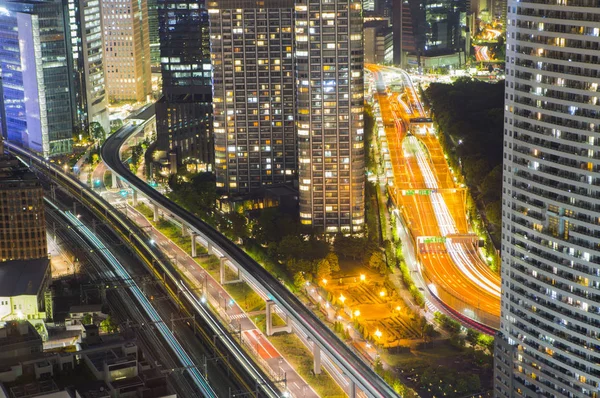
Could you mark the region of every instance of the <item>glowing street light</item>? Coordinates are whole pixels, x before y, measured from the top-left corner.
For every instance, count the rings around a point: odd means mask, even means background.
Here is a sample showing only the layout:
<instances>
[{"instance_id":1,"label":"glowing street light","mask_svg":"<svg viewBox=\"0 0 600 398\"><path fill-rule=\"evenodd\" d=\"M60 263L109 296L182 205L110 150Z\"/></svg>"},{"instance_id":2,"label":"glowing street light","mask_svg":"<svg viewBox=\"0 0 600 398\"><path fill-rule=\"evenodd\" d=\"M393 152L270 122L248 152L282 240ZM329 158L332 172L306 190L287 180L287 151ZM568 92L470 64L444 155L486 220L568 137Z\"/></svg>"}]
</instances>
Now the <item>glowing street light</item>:
<instances>
[{"instance_id":1,"label":"glowing street light","mask_svg":"<svg viewBox=\"0 0 600 398\"><path fill-rule=\"evenodd\" d=\"M366 278L365 274L360 274L360 281L363 282L367 279Z\"/></svg>"},{"instance_id":2,"label":"glowing street light","mask_svg":"<svg viewBox=\"0 0 600 398\"><path fill-rule=\"evenodd\" d=\"M400 311L401 309L400 305L399 307L398 305L396 308L396 311Z\"/></svg>"},{"instance_id":3,"label":"glowing street light","mask_svg":"<svg viewBox=\"0 0 600 398\"><path fill-rule=\"evenodd\" d=\"M387 293L383 290L381 290L379 294L381 298L382 297L383 298L386 294Z\"/></svg>"},{"instance_id":4,"label":"glowing street light","mask_svg":"<svg viewBox=\"0 0 600 398\"><path fill-rule=\"evenodd\" d=\"M374 334L377 338L378 339L380 339L382 336L382 332L378 329L377 329Z\"/></svg>"},{"instance_id":5,"label":"glowing street light","mask_svg":"<svg viewBox=\"0 0 600 398\"><path fill-rule=\"evenodd\" d=\"M328 280L324 278L323 280L322 278L322 281L323 285L327 285Z\"/></svg>"},{"instance_id":6,"label":"glowing street light","mask_svg":"<svg viewBox=\"0 0 600 398\"><path fill-rule=\"evenodd\" d=\"M361 313L360 310L359 311L358 309L354 311L354 316L356 317L360 316Z\"/></svg>"},{"instance_id":7,"label":"glowing street light","mask_svg":"<svg viewBox=\"0 0 600 398\"><path fill-rule=\"evenodd\" d=\"M342 293L339 298L340 301L343 305L346 300L346 298Z\"/></svg>"}]
</instances>

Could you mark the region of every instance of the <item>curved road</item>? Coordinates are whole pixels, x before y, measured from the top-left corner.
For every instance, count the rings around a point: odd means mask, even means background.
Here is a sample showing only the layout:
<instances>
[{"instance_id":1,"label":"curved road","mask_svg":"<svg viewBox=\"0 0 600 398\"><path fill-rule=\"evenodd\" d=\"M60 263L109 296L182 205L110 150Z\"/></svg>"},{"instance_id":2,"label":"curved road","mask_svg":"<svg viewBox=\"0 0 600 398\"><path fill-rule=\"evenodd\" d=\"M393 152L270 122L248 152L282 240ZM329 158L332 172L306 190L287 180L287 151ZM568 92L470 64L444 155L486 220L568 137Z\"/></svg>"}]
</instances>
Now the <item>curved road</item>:
<instances>
[{"instance_id":1,"label":"curved road","mask_svg":"<svg viewBox=\"0 0 600 398\"><path fill-rule=\"evenodd\" d=\"M206 237L214 247L218 248L235 266L242 270L248 280L268 291L270 297L284 312L288 314L298 328L311 337L313 341L362 391L370 397L392 397L397 395L391 387L368 365L364 362L347 346L313 313L302 304L300 300L267 271L236 245L211 226L158 192L132 173L127 166L122 163L120 156L120 148L134 130L124 130L109 137L101 149L101 157L110 169L130 184L133 189L147 197L152 202L169 211L180 220L184 220L191 229Z\"/></svg>"}]
</instances>

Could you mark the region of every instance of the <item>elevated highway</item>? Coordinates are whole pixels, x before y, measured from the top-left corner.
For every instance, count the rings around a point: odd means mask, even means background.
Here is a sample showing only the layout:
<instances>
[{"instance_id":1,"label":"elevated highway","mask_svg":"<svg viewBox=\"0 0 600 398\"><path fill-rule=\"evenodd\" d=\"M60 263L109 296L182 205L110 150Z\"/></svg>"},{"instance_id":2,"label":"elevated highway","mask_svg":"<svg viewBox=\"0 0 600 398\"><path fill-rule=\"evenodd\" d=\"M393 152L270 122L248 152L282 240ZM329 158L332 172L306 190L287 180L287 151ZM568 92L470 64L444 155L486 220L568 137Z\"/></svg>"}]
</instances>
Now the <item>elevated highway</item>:
<instances>
[{"instance_id":1,"label":"elevated highway","mask_svg":"<svg viewBox=\"0 0 600 398\"><path fill-rule=\"evenodd\" d=\"M226 262L233 266L250 285L260 290L287 316L292 328L307 336L312 343L315 365L315 373L320 373L321 355L323 354L340 369L347 378L350 384L348 391L349 396L354 397L359 391L369 397L392 397L397 395L385 381L351 349L343 342L311 311L306 308L294 294L240 248L211 226L167 198L133 174L127 165L122 162L120 151L127 139L136 130L127 130L113 135L107 139L101 150L102 159L110 169L132 188L135 202L138 194L144 195L152 205L157 219L159 209L170 215L182 225L182 229L191 235L193 252L195 252L196 242L200 243L212 253L221 259L222 264Z\"/></svg>"}]
</instances>

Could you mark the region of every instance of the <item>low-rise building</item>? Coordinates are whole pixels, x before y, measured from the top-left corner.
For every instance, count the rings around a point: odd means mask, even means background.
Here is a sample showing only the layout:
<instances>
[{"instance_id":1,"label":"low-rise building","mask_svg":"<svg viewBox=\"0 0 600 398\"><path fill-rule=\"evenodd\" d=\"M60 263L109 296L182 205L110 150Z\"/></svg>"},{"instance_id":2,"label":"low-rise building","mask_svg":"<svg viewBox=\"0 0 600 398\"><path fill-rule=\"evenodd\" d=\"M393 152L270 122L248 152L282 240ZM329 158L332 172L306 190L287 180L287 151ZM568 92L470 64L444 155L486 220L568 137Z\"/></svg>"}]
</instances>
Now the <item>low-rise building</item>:
<instances>
[{"instance_id":1,"label":"low-rise building","mask_svg":"<svg viewBox=\"0 0 600 398\"><path fill-rule=\"evenodd\" d=\"M51 279L51 270L49 258L41 258L33 260L16 260L0 263L0 321L8 321L26 319L46 319L48 315L47 312L46 295Z\"/></svg>"}]
</instances>

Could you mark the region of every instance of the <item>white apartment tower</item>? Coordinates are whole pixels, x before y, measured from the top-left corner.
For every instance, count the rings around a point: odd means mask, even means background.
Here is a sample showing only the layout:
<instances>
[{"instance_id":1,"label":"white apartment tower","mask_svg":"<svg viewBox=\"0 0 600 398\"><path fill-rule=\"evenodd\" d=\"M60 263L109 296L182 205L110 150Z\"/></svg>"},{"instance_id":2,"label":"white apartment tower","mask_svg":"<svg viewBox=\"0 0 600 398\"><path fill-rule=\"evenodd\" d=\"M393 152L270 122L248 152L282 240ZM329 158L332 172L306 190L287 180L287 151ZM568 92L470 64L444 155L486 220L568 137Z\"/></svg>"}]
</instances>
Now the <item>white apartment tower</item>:
<instances>
[{"instance_id":1,"label":"white apartment tower","mask_svg":"<svg viewBox=\"0 0 600 398\"><path fill-rule=\"evenodd\" d=\"M150 50L147 0L101 0L102 9L105 71L109 100L131 100L142 102L151 94L152 87L151 78Z\"/></svg>"},{"instance_id":2,"label":"white apartment tower","mask_svg":"<svg viewBox=\"0 0 600 398\"><path fill-rule=\"evenodd\" d=\"M495 397L599 397L600 384L600 106L598 102L600 79L600 2L596 0L509 0L507 18L507 53L503 195L502 266L502 309L501 330L496 339L495 364Z\"/></svg>"},{"instance_id":3,"label":"white apartment tower","mask_svg":"<svg viewBox=\"0 0 600 398\"><path fill-rule=\"evenodd\" d=\"M361 233L364 228L364 199L365 177L363 129L364 96L363 87L363 35L362 4L361 0L298 0L295 4L296 107L298 144L300 219L302 223L328 233Z\"/></svg>"}]
</instances>

